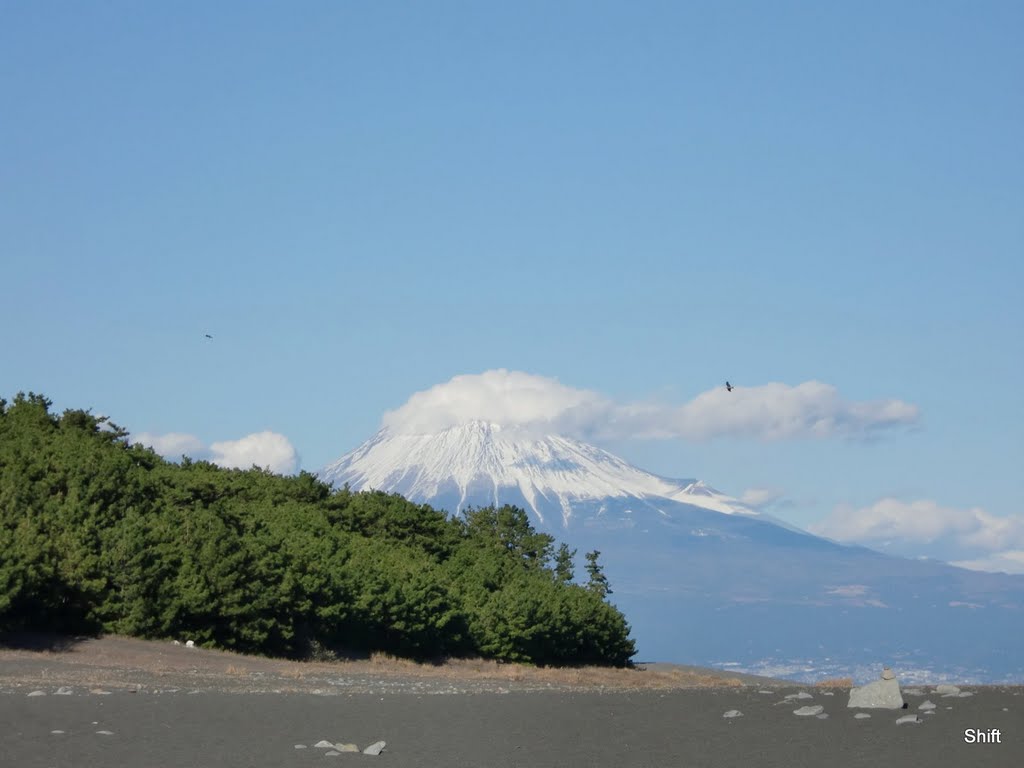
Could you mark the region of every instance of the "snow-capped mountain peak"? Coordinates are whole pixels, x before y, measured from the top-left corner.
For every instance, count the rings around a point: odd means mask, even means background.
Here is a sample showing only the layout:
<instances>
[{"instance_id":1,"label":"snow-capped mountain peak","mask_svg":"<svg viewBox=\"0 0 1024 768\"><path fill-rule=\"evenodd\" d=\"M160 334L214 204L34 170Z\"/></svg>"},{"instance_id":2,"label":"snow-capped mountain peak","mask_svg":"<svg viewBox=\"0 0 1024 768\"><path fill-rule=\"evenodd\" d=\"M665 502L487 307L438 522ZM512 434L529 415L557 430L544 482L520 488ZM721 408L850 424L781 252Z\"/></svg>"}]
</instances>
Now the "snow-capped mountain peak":
<instances>
[{"instance_id":1,"label":"snow-capped mountain peak","mask_svg":"<svg viewBox=\"0 0 1024 768\"><path fill-rule=\"evenodd\" d=\"M724 513L760 516L757 511L697 480L673 480L646 472L602 449L571 438L476 419L432 434L402 433L383 428L373 438L323 469L319 476L336 487L346 483L355 490L376 489L394 492L456 512L469 505L514 503L531 510L543 525L569 527L581 506L591 506L598 502L634 500L637 505L663 513L675 502Z\"/></svg>"}]
</instances>

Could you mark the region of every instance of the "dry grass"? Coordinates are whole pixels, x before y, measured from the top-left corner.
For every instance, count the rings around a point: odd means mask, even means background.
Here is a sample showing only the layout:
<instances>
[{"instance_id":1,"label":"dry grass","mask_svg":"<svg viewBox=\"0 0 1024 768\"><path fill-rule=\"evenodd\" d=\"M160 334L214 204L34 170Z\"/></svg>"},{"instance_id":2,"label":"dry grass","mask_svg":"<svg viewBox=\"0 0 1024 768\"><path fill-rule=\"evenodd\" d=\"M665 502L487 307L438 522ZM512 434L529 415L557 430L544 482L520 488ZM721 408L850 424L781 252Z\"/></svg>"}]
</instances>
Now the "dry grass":
<instances>
[{"instance_id":1,"label":"dry grass","mask_svg":"<svg viewBox=\"0 0 1024 768\"><path fill-rule=\"evenodd\" d=\"M815 683L815 687L820 688L837 688L848 689L853 687L853 680L849 677L844 677L842 678L832 678L823 680Z\"/></svg>"},{"instance_id":2,"label":"dry grass","mask_svg":"<svg viewBox=\"0 0 1024 768\"><path fill-rule=\"evenodd\" d=\"M377 674L456 680L485 680L544 685L596 688L633 689L664 689L743 686L742 680L709 673L698 673L676 668L653 670L641 668L615 668L591 666L575 667L539 667L523 664L504 663L481 659L452 659L439 663L421 663L375 652L368 662L353 661L336 663L330 666L359 674L368 666Z\"/></svg>"},{"instance_id":3,"label":"dry grass","mask_svg":"<svg viewBox=\"0 0 1024 768\"><path fill-rule=\"evenodd\" d=\"M423 663L379 653L363 659L291 661L199 648L189 649L164 642L109 636L87 640L68 650L40 651L0 649L0 660L47 660L32 676L42 682L52 677L65 683L71 678L81 683L137 685L142 679L158 679L163 685L209 683L220 679L235 685L257 676L265 685L274 678L296 685L322 687L322 680L345 676L367 680L403 679L488 683L496 686L572 688L599 690L667 690L687 688L730 688L743 686L742 680L709 670L695 670L660 665L656 668L540 667L478 659L456 659ZM819 685L840 684L844 681L826 681ZM0 671L0 682L6 676Z\"/></svg>"}]
</instances>

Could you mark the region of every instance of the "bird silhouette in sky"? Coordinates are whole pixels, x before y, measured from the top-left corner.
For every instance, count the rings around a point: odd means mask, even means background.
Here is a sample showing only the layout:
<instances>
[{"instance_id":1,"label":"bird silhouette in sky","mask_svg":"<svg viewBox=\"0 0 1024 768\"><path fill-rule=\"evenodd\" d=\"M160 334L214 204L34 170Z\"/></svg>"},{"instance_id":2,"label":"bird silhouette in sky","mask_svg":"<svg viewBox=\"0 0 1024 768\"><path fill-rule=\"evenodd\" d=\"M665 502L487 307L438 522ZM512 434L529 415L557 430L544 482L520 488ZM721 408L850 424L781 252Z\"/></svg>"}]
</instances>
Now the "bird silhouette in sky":
<instances>
[{"instance_id":1,"label":"bird silhouette in sky","mask_svg":"<svg viewBox=\"0 0 1024 768\"><path fill-rule=\"evenodd\" d=\"M205 338L208 339L212 340L213 338L213 336L207 333L206 335L205 333Z\"/></svg>"},{"instance_id":2,"label":"bird silhouette in sky","mask_svg":"<svg viewBox=\"0 0 1024 768\"><path fill-rule=\"evenodd\" d=\"M733 390L733 386L728 382L727 380L725 384L727 391L731 392Z\"/></svg>"}]
</instances>

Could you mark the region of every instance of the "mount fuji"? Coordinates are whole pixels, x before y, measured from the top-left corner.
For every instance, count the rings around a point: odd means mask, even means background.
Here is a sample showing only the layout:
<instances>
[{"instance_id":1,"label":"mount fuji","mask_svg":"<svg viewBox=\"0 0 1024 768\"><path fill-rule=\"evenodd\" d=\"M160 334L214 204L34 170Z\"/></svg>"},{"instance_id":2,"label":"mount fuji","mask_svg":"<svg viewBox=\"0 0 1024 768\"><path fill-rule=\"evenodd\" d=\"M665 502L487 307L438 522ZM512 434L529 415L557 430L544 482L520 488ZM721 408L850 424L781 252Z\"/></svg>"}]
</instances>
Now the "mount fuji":
<instances>
[{"instance_id":1,"label":"mount fuji","mask_svg":"<svg viewBox=\"0 0 1024 768\"><path fill-rule=\"evenodd\" d=\"M531 430L476 420L432 434L395 434L386 429L320 472L323 480L336 486L382 489L456 512L472 504L515 504L533 513L537 526L552 531L590 525L633 527L634 519L626 517L636 511L655 512L667 518L680 505L768 520L782 524L696 480L672 480L648 473L597 447L567 437L537 434Z\"/></svg>"},{"instance_id":2,"label":"mount fuji","mask_svg":"<svg viewBox=\"0 0 1024 768\"><path fill-rule=\"evenodd\" d=\"M392 492L455 514L469 506L513 504L533 515L535 527L581 550L598 549L614 591L612 599L631 621L641 658L714 666L808 679L834 675L873 679L881 662L901 667L903 680L1024 681L1024 658L1008 648L1024 631L1024 577L969 571L931 560L907 560L817 537L746 505L696 479L669 479L645 471L593 445L541 430L474 420L431 432L382 429L371 439L321 470L320 478L335 487Z\"/></svg>"}]
</instances>

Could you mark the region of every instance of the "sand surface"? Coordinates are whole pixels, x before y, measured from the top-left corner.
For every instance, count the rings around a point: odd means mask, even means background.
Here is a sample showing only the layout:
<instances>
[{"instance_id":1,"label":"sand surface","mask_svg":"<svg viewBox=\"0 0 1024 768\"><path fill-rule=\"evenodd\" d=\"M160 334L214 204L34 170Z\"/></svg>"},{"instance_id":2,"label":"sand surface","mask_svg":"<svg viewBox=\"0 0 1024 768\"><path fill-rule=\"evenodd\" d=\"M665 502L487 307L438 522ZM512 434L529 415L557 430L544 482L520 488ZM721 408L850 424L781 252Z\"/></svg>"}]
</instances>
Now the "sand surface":
<instances>
[{"instance_id":1,"label":"sand surface","mask_svg":"<svg viewBox=\"0 0 1024 768\"><path fill-rule=\"evenodd\" d=\"M741 680L704 670L668 671L669 679L619 682L584 670L534 675L484 664L453 669L389 663L297 664L116 637L37 649L0 649L0 765L91 768L189 766L314 766L342 764L393 766L616 766L877 766L892 765L999 766L1024 765L1024 687L964 686L970 697L944 698L922 685L922 695L906 695L908 710L867 710L872 717L858 721L847 707L848 691L761 680ZM381 739L388 743L382 755L334 754L314 746L320 739L364 747ZM966 729L1001 730L1001 744L966 744L963 733ZM920 715L921 723L896 725L897 717L915 713L927 698L936 704L935 715ZM822 705L829 718L799 717L792 712L802 705ZM814 698L787 702L784 696L804 690ZM742 717L722 718L725 711L741 710Z\"/></svg>"}]
</instances>

